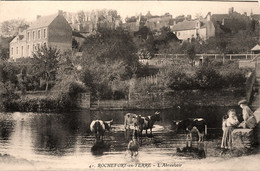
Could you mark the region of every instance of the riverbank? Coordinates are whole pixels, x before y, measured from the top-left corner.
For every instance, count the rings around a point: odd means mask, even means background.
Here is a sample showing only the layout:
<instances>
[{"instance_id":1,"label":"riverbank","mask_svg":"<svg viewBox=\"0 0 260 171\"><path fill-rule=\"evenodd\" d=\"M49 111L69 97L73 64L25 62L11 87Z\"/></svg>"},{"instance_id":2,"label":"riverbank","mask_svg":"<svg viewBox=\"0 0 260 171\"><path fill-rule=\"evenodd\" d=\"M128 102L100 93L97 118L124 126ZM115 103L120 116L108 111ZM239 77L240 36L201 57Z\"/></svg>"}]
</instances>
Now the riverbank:
<instances>
[{"instance_id":1,"label":"riverbank","mask_svg":"<svg viewBox=\"0 0 260 171\"><path fill-rule=\"evenodd\" d=\"M160 161L151 167L148 168L142 167L135 167L136 170L159 170L157 169L164 170L172 170L174 167L174 170L186 171L187 170L199 170L197 171L206 170L218 171L221 170L223 171L228 170L243 170L258 171L260 167L259 158L260 160L260 154L256 154L252 155L239 157L228 158L212 157L200 160L182 161L163 161L165 162ZM47 162L31 161L21 158L16 158L11 156L5 155L0 157L0 166L2 171L19 170L51 170L87 170L85 169L91 170L89 167L89 163L85 163L79 158L78 162L73 164L72 163L68 163L60 165L51 164ZM115 168L101 168L107 170L113 169L120 170L131 170L134 168L126 168L119 167ZM132 160L132 162L127 163L136 165L138 160L137 161ZM93 166L98 166L98 163L92 163ZM96 168L92 168L92 170L101 169L97 167ZM113 157L119 157L116 153ZM112 162L120 164L122 162ZM140 166L143 164L140 162ZM177 166L178 163L178 168Z\"/></svg>"}]
</instances>

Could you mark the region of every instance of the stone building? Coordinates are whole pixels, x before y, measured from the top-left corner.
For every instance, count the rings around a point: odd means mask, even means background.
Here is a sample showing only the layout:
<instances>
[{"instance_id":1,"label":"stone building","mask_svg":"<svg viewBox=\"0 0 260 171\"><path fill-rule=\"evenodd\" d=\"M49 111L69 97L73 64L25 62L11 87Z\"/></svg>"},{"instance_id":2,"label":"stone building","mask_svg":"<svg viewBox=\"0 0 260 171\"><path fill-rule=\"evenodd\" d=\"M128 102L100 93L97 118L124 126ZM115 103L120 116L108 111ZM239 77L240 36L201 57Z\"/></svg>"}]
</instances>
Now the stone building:
<instances>
[{"instance_id":1,"label":"stone building","mask_svg":"<svg viewBox=\"0 0 260 171\"><path fill-rule=\"evenodd\" d=\"M212 21L211 20L211 13L208 13L206 17L201 19L189 20L185 20L174 25L171 28L173 32L177 36L179 40L189 40L193 38L197 39L198 38L202 40L206 40L210 38L215 36L215 28Z\"/></svg>"},{"instance_id":2,"label":"stone building","mask_svg":"<svg viewBox=\"0 0 260 171\"><path fill-rule=\"evenodd\" d=\"M29 28L23 31L24 32L19 31L18 35L10 42L10 59L15 61L17 58L26 57L32 57L33 52L37 51L40 47L45 45L49 47L54 47L58 49L62 52L62 51L71 50L72 48L72 30L66 19L64 18L62 10L56 14L45 16L37 16L36 21L31 24Z\"/></svg>"}]
</instances>

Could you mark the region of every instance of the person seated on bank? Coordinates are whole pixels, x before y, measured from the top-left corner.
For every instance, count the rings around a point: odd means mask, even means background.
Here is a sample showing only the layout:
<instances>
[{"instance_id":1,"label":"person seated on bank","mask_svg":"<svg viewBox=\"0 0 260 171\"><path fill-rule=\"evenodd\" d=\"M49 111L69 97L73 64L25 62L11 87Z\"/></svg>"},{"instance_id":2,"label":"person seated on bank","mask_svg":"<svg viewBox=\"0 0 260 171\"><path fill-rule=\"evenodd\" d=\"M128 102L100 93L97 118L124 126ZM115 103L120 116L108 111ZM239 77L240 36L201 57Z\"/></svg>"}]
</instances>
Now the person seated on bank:
<instances>
[{"instance_id":1,"label":"person seated on bank","mask_svg":"<svg viewBox=\"0 0 260 171\"><path fill-rule=\"evenodd\" d=\"M242 108L242 112L243 122L240 123L239 127L245 128L249 128L251 129L255 127L256 125L256 119L254 115L252 110L248 107L247 102L246 100L242 100L238 102L238 105Z\"/></svg>"},{"instance_id":2,"label":"person seated on bank","mask_svg":"<svg viewBox=\"0 0 260 171\"><path fill-rule=\"evenodd\" d=\"M227 114L229 116L227 117L224 116L223 119L222 127L223 131L223 135L221 144L221 148L226 149L231 149L232 147L232 132L235 127L239 124L239 122L236 115L236 111L234 109L230 109Z\"/></svg>"}]
</instances>

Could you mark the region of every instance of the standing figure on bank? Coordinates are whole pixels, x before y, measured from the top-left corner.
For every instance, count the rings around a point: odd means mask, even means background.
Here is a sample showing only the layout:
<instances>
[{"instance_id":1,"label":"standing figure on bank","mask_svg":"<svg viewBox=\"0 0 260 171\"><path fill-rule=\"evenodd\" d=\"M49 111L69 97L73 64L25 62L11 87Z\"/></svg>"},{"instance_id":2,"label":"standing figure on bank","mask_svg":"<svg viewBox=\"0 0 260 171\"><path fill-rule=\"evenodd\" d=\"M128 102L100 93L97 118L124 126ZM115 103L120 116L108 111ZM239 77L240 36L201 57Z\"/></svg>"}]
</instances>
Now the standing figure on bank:
<instances>
[{"instance_id":1,"label":"standing figure on bank","mask_svg":"<svg viewBox=\"0 0 260 171\"><path fill-rule=\"evenodd\" d=\"M257 122L252 110L248 107L247 102L246 100L242 100L238 102L238 104L242 109L243 122L239 125L239 127L248 128L252 129L253 128L255 127Z\"/></svg>"},{"instance_id":2,"label":"standing figure on bank","mask_svg":"<svg viewBox=\"0 0 260 171\"><path fill-rule=\"evenodd\" d=\"M227 114L228 114L228 116L226 119L224 116L222 126L223 131L223 135L221 144L221 148L226 149L231 149L232 147L232 132L235 127L239 124L239 122L236 115L236 111L234 109L230 109Z\"/></svg>"}]
</instances>

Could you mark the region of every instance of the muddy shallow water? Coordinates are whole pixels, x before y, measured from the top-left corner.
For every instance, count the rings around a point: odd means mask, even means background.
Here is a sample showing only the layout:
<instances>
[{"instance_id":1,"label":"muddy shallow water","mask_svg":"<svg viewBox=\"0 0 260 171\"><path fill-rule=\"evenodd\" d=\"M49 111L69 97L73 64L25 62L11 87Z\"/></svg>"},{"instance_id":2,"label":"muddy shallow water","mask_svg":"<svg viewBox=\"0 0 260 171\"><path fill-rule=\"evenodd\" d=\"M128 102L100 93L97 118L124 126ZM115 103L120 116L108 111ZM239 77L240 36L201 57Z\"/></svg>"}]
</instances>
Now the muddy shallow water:
<instances>
[{"instance_id":1,"label":"muddy shallow water","mask_svg":"<svg viewBox=\"0 0 260 171\"><path fill-rule=\"evenodd\" d=\"M156 122L153 131L153 137L144 137L138 155L132 158L127 150L128 139L124 136L123 119L124 114L129 111L105 111L75 112L59 114L49 113L22 113L18 112L12 113L0 113L0 167L9 170L47 170L67 169L108 168L126 169L137 168L148 168L152 169L161 168L187 168L191 166L190 163L197 162L203 164L209 164L209 161L214 162L224 161L233 156L240 155L226 152L220 156L221 131L220 126L222 114L218 115L212 110L207 111L199 110L200 112L193 111L193 115L184 115L176 109L175 111L167 110L161 111L162 115L162 121ZM205 142L200 144L193 142L193 149L185 153L177 153L177 148L182 150L186 148L185 134L177 134L172 128L171 121L185 118L186 117L202 117L207 120L210 134ZM94 119L103 119L105 120L114 119L114 124L110 132L105 132L104 143L101 148L95 148L95 139L89 130L89 124ZM130 111L147 116L155 111ZM222 109L223 114L228 109ZM258 152L253 151L254 155ZM238 153L245 153L241 151Z\"/></svg>"}]
</instances>

